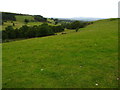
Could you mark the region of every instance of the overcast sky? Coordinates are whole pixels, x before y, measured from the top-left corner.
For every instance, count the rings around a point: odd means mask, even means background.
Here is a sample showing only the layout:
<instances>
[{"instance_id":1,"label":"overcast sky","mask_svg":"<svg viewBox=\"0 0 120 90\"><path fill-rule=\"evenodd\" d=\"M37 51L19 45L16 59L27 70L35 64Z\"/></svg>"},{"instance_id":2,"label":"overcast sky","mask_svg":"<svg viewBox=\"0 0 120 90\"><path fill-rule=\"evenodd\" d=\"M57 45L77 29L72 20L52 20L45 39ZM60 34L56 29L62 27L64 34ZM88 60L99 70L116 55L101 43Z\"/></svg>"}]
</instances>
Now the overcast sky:
<instances>
[{"instance_id":1,"label":"overcast sky","mask_svg":"<svg viewBox=\"0 0 120 90\"><path fill-rule=\"evenodd\" d=\"M55 17L62 18L79 17L90 17L107 18L114 18L118 17L118 1L120 1L120 0L4 0L0 1L0 11L9 12L22 13L24 14L41 15L45 17Z\"/></svg>"}]
</instances>

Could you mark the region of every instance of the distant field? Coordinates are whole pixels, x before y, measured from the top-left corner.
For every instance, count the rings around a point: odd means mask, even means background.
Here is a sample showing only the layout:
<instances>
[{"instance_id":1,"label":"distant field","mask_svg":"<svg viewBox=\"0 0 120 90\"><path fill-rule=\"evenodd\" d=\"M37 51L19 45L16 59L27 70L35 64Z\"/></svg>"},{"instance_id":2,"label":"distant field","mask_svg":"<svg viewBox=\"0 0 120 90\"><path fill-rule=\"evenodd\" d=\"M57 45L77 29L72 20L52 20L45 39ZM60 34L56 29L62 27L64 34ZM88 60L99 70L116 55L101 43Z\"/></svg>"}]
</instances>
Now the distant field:
<instances>
[{"instance_id":1,"label":"distant field","mask_svg":"<svg viewBox=\"0 0 120 90\"><path fill-rule=\"evenodd\" d=\"M6 43L3 43L3 77L3 88L117 88L118 86L118 81L117 79L119 70L118 69L118 21L116 20L111 21L107 20L101 20L103 21L98 21L93 24L90 25L85 28L79 29L79 32L71 31L66 30L67 34L62 35L62 34L51 36L39 38L35 38L18 41Z\"/></svg>"},{"instance_id":2,"label":"distant field","mask_svg":"<svg viewBox=\"0 0 120 90\"><path fill-rule=\"evenodd\" d=\"M13 26L13 27L14 28L20 28L23 24L24 26L24 23L16 21L8 21L3 23L5 24L1 26L3 27L2 28L4 31L6 27L9 26ZM15 26L14 27L13 25L14 22Z\"/></svg>"},{"instance_id":3,"label":"distant field","mask_svg":"<svg viewBox=\"0 0 120 90\"><path fill-rule=\"evenodd\" d=\"M32 16L22 16L16 15L16 20L20 22L24 22L25 19L32 20L34 20L34 17Z\"/></svg>"},{"instance_id":4,"label":"distant field","mask_svg":"<svg viewBox=\"0 0 120 90\"><path fill-rule=\"evenodd\" d=\"M34 17L33 16L21 16L21 15L16 15L16 21L7 21L7 22L4 22L4 25L0 25L0 29L2 27L2 30L5 30L5 29L7 26L13 26L13 28L19 28L22 27L23 25L34 26L34 25L40 25L43 24L43 22L31 22L31 20L34 20ZM49 25L52 25L52 26L57 26L57 25L54 25L54 21L50 19L47 20L52 23L48 23ZM26 24L24 21L26 19L30 20L30 22ZM15 26L13 26L13 22L15 24ZM59 24L58 25L59 25Z\"/></svg>"}]
</instances>

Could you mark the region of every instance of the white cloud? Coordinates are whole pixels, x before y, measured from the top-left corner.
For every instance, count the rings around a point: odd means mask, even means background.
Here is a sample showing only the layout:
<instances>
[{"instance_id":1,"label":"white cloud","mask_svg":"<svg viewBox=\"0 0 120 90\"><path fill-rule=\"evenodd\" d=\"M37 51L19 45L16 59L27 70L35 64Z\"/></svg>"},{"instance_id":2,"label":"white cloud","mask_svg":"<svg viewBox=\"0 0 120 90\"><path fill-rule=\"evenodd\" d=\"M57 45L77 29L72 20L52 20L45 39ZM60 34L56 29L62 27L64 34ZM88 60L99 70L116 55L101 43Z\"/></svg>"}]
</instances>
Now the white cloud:
<instances>
[{"instance_id":1,"label":"white cloud","mask_svg":"<svg viewBox=\"0 0 120 90\"><path fill-rule=\"evenodd\" d=\"M106 18L118 17L118 1L120 0L18 0L2 0L1 3L0 7L0 11L14 12L28 14L37 14L42 15L46 17L97 17Z\"/></svg>"}]
</instances>

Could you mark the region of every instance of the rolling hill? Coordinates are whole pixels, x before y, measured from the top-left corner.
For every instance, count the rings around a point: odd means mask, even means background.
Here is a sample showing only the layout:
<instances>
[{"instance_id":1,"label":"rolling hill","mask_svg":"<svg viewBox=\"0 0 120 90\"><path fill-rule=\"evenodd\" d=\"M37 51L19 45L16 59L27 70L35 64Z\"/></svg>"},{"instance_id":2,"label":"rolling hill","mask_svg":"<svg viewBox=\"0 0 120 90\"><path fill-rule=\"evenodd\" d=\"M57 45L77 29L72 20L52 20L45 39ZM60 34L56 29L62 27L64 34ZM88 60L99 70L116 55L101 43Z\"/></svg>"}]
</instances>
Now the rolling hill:
<instances>
[{"instance_id":1,"label":"rolling hill","mask_svg":"<svg viewBox=\"0 0 120 90\"><path fill-rule=\"evenodd\" d=\"M83 28L79 29L79 32L72 31L72 32L63 35L61 34L53 36L52 36L37 38L28 39L24 40L5 43L2 44L3 48L3 82L3 88L117 88L118 86L118 71L119 73L118 66L118 19L112 20L106 19L108 20L104 20L96 21L93 24L89 25L85 28Z\"/></svg>"},{"instance_id":2,"label":"rolling hill","mask_svg":"<svg viewBox=\"0 0 120 90\"><path fill-rule=\"evenodd\" d=\"M3 20L3 25L0 25L0 30L2 27L2 30L6 30L4 29L8 26L12 26L15 28L19 28L23 26L24 25L30 26L39 25L43 24L45 22L40 21L36 21L34 17L36 16L34 15L22 14L14 13L6 12L2 12L3 14L3 18L2 22ZM53 22L55 21L48 18L47 19L46 23L47 21L49 25L54 25L55 22ZM25 19L29 20L29 22L27 24L23 21L25 21ZM11 17L12 14L12 17L15 17L13 18L11 18ZM43 19L44 17L43 18L40 14L39 17L40 15ZM13 25L14 22L14 26Z\"/></svg>"}]
</instances>

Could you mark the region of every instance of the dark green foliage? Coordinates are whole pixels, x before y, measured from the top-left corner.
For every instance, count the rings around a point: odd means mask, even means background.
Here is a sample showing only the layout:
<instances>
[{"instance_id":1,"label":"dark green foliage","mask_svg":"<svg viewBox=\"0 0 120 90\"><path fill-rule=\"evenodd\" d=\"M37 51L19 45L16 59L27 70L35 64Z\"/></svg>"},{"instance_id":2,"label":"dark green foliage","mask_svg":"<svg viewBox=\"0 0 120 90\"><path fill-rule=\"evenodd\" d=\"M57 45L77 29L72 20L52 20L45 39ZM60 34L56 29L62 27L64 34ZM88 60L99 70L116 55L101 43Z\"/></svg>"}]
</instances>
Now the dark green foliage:
<instances>
[{"instance_id":1,"label":"dark green foliage","mask_svg":"<svg viewBox=\"0 0 120 90\"><path fill-rule=\"evenodd\" d=\"M3 35L2 36L3 40L10 39L23 38L27 38L40 37L52 35L54 35L54 33L64 31L64 29L60 26L50 26L46 23L41 24L43 25L28 27L27 25L23 25L22 27L18 29L19 28L13 29L13 27L11 26L9 26L5 28L6 29L2 31Z\"/></svg>"},{"instance_id":2,"label":"dark green foliage","mask_svg":"<svg viewBox=\"0 0 120 90\"><path fill-rule=\"evenodd\" d=\"M76 32L78 32L79 28L78 29L77 27Z\"/></svg>"},{"instance_id":3,"label":"dark green foliage","mask_svg":"<svg viewBox=\"0 0 120 90\"><path fill-rule=\"evenodd\" d=\"M84 27L84 23L79 21L74 21L76 22L72 22L70 25L71 30L72 29L83 28Z\"/></svg>"},{"instance_id":4,"label":"dark green foliage","mask_svg":"<svg viewBox=\"0 0 120 90\"><path fill-rule=\"evenodd\" d=\"M76 29L85 27L87 25L86 22L76 21L75 21L71 23L62 23L62 25L64 28L71 29Z\"/></svg>"},{"instance_id":5,"label":"dark green foliage","mask_svg":"<svg viewBox=\"0 0 120 90\"><path fill-rule=\"evenodd\" d=\"M39 15L35 15L34 18L36 21L43 22L47 22L47 18L42 17L44 16Z\"/></svg>"},{"instance_id":6,"label":"dark green foliage","mask_svg":"<svg viewBox=\"0 0 120 90\"><path fill-rule=\"evenodd\" d=\"M9 26L5 28L6 34L7 34L9 39L13 39L16 38L16 35L14 30L12 26Z\"/></svg>"},{"instance_id":7,"label":"dark green foliage","mask_svg":"<svg viewBox=\"0 0 120 90\"><path fill-rule=\"evenodd\" d=\"M21 29L16 28L15 30L16 38L20 38L21 35L20 30Z\"/></svg>"},{"instance_id":8,"label":"dark green foliage","mask_svg":"<svg viewBox=\"0 0 120 90\"><path fill-rule=\"evenodd\" d=\"M49 28L51 27L47 25L49 24L45 23L40 26L40 30L41 36L45 36L54 34L54 31L53 33L52 28Z\"/></svg>"},{"instance_id":9,"label":"dark green foliage","mask_svg":"<svg viewBox=\"0 0 120 90\"><path fill-rule=\"evenodd\" d=\"M59 23L56 21L55 24L56 25Z\"/></svg>"},{"instance_id":10,"label":"dark green foliage","mask_svg":"<svg viewBox=\"0 0 120 90\"><path fill-rule=\"evenodd\" d=\"M20 34L20 38L27 38L28 36L29 27L26 25L22 26L19 30Z\"/></svg>"},{"instance_id":11,"label":"dark green foliage","mask_svg":"<svg viewBox=\"0 0 120 90\"><path fill-rule=\"evenodd\" d=\"M23 21L27 24L29 21L30 20L26 19Z\"/></svg>"},{"instance_id":12,"label":"dark green foliage","mask_svg":"<svg viewBox=\"0 0 120 90\"><path fill-rule=\"evenodd\" d=\"M54 19L55 23L55 25L58 24L59 20L58 19Z\"/></svg>"},{"instance_id":13,"label":"dark green foliage","mask_svg":"<svg viewBox=\"0 0 120 90\"><path fill-rule=\"evenodd\" d=\"M4 21L13 20L11 21L16 21L15 14L11 13L8 13L2 12L2 20Z\"/></svg>"},{"instance_id":14,"label":"dark green foliage","mask_svg":"<svg viewBox=\"0 0 120 90\"><path fill-rule=\"evenodd\" d=\"M51 26L53 31L56 33L56 32L60 32L64 31L64 28L61 26Z\"/></svg>"},{"instance_id":15,"label":"dark green foliage","mask_svg":"<svg viewBox=\"0 0 120 90\"><path fill-rule=\"evenodd\" d=\"M72 23L71 24L71 29L83 28L81 27L83 27L83 23L79 22L81 21L76 21Z\"/></svg>"},{"instance_id":16,"label":"dark green foliage","mask_svg":"<svg viewBox=\"0 0 120 90\"><path fill-rule=\"evenodd\" d=\"M8 39L8 33L6 31L2 31L2 38L3 40Z\"/></svg>"},{"instance_id":17,"label":"dark green foliage","mask_svg":"<svg viewBox=\"0 0 120 90\"><path fill-rule=\"evenodd\" d=\"M93 24L93 22L86 22L86 26L87 25Z\"/></svg>"},{"instance_id":18,"label":"dark green foliage","mask_svg":"<svg viewBox=\"0 0 120 90\"><path fill-rule=\"evenodd\" d=\"M13 25L14 26L15 26L14 22Z\"/></svg>"}]
</instances>

